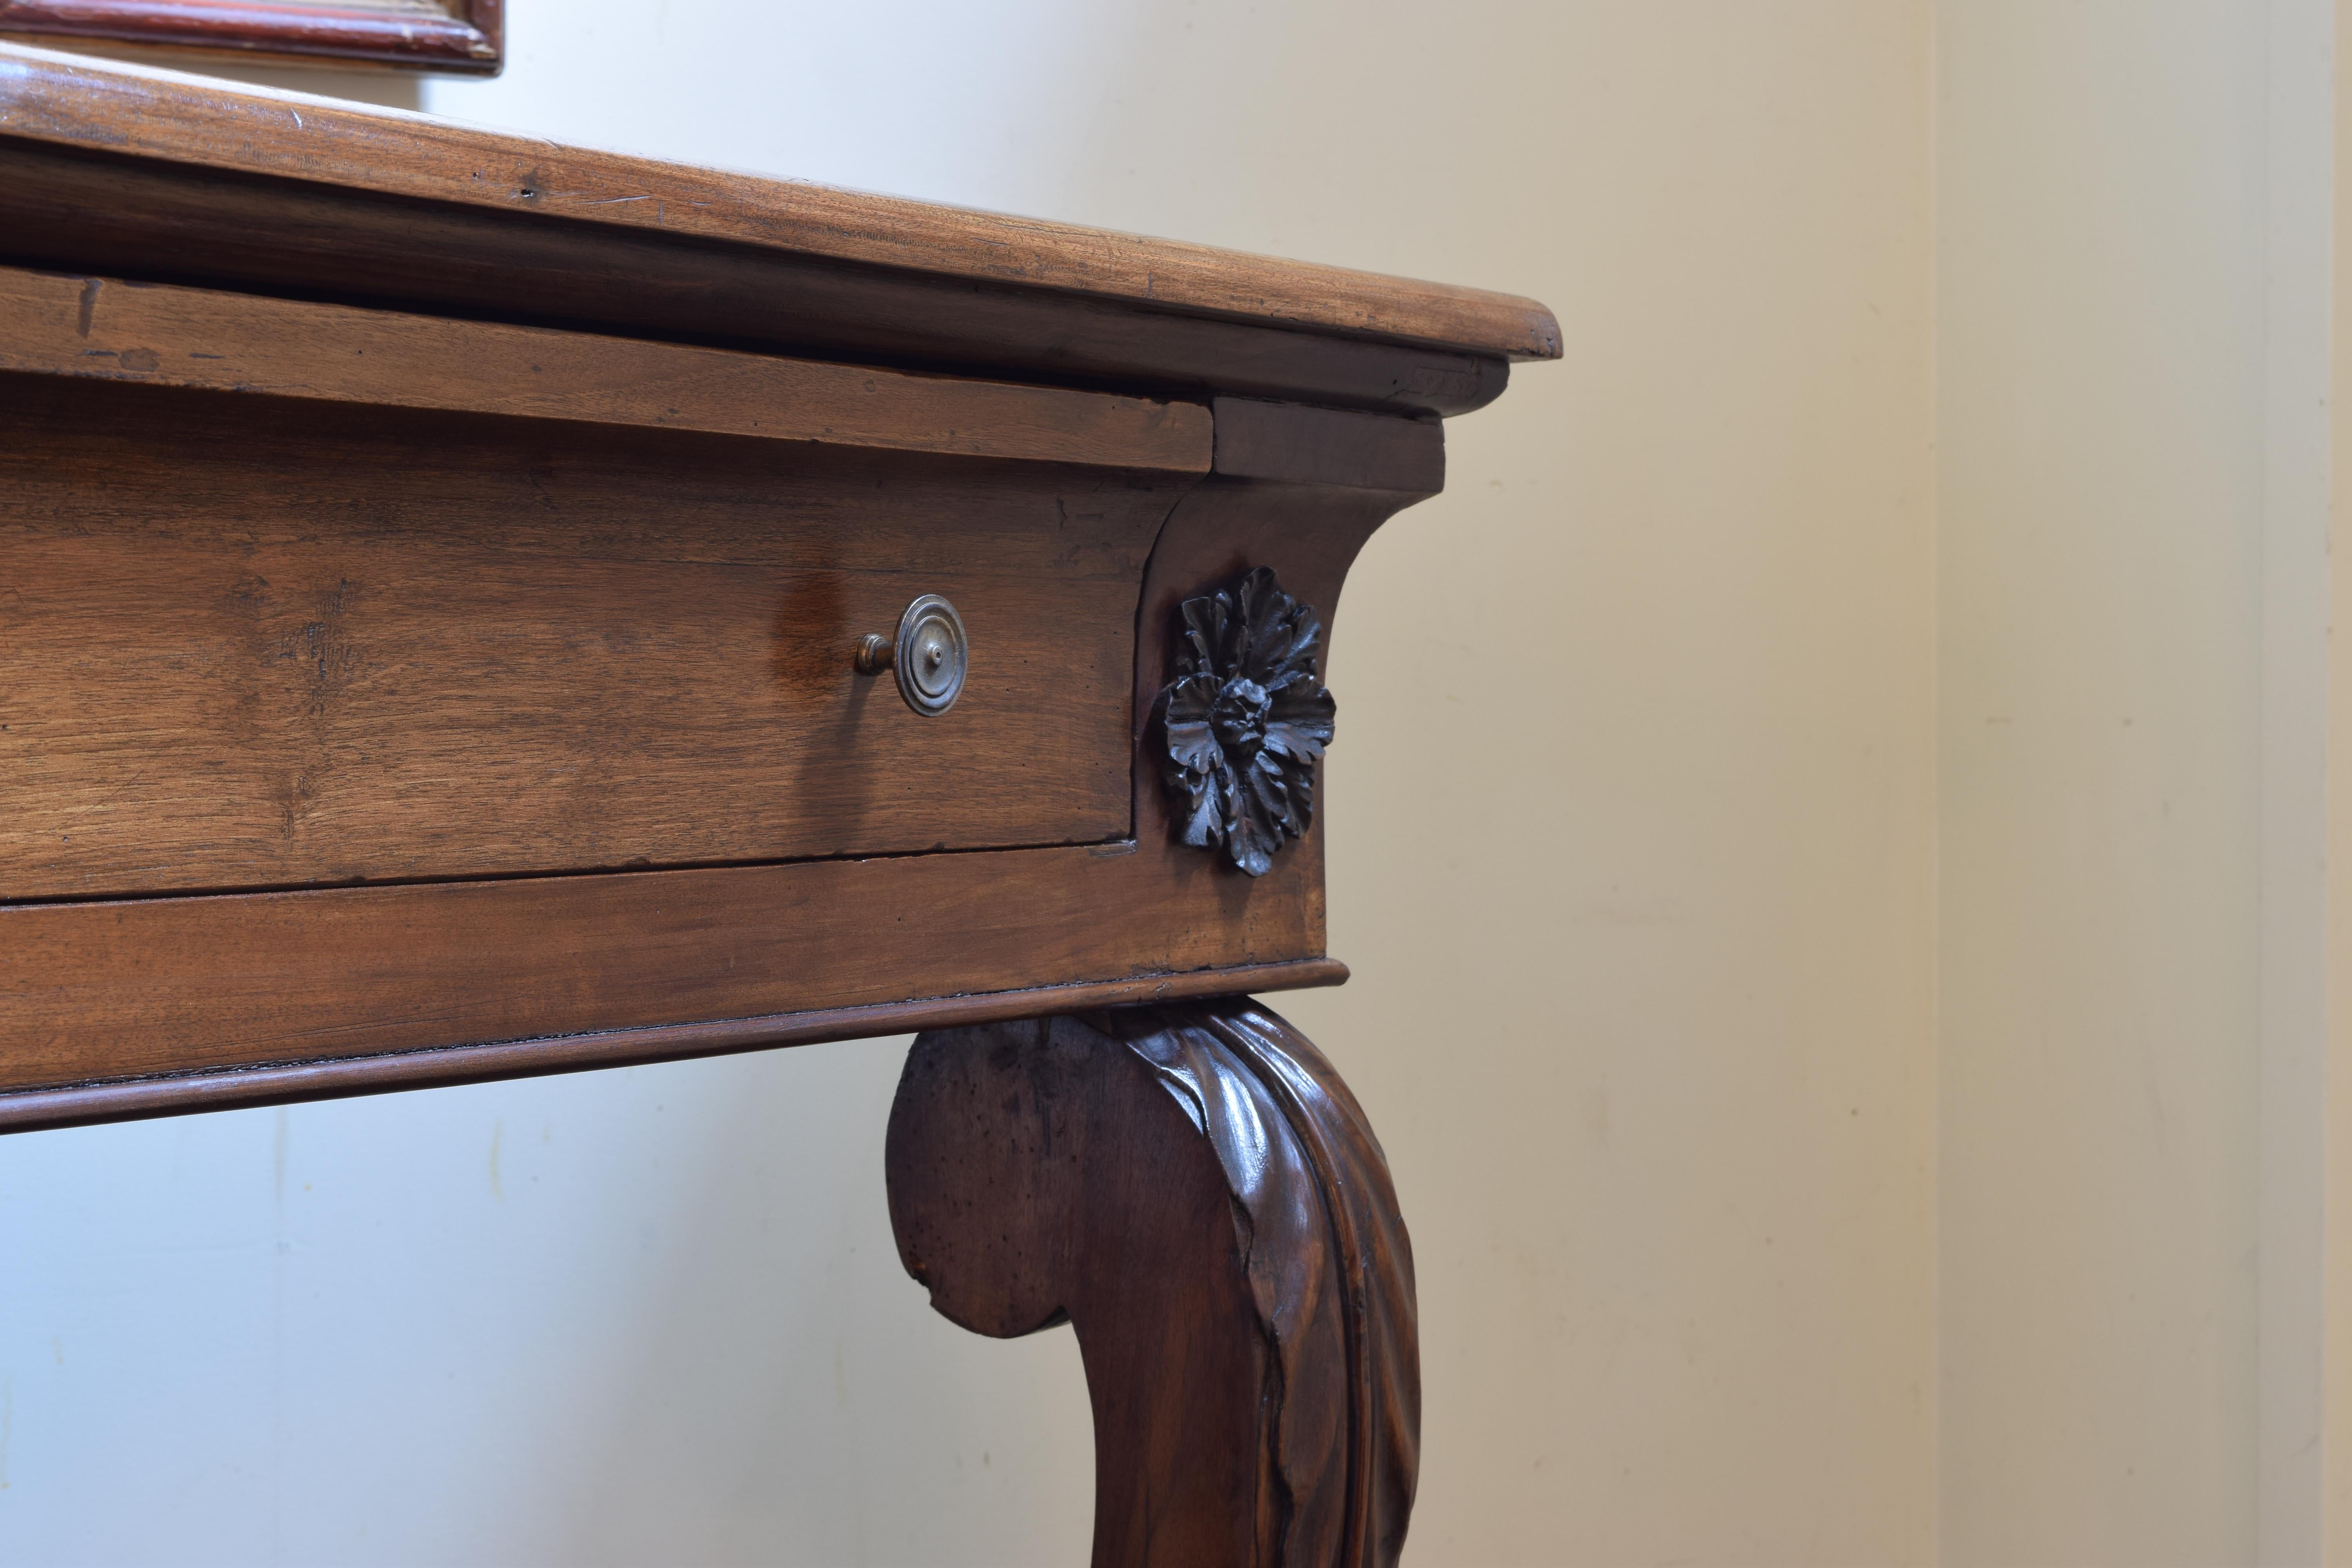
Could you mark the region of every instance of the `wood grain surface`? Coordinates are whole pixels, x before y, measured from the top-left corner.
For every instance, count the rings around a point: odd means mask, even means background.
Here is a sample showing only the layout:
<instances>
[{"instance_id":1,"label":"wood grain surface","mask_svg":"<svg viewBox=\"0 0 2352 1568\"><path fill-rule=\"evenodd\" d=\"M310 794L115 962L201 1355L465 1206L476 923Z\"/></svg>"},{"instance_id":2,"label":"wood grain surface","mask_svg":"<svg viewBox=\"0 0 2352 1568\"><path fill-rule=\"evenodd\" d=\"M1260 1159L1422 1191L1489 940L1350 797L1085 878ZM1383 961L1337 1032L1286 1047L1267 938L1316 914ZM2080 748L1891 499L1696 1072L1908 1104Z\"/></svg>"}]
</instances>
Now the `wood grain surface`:
<instances>
[{"instance_id":1,"label":"wood grain surface","mask_svg":"<svg viewBox=\"0 0 2352 1568\"><path fill-rule=\"evenodd\" d=\"M1253 568L1268 567L1295 599L1313 607L1327 628L1327 650L1336 631L1338 604L1348 570L1370 535L1397 512L1440 489L1445 470L1441 424L1219 398L1213 407L1219 427L1214 473L1178 502L1156 542L1143 585L1131 726L1135 748L1135 833L1142 843L1169 843L1177 838L1183 811L1161 784L1166 748L1156 709L1174 673L1183 601L1234 585ZM1347 745L1347 692L1338 690L1337 748ZM1209 858L1213 851L1185 849L1177 852Z\"/></svg>"},{"instance_id":2,"label":"wood grain surface","mask_svg":"<svg viewBox=\"0 0 2352 1568\"><path fill-rule=\"evenodd\" d=\"M1323 958L1320 843L1310 839L1256 880L1136 845L796 862L772 866L82 903L0 905L0 1091L295 1064L472 1044L539 1040L558 1050L557 1037L759 1018Z\"/></svg>"},{"instance_id":3,"label":"wood grain surface","mask_svg":"<svg viewBox=\"0 0 2352 1568\"><path fill-rule=\"evenodd\" d=\"M1090 1010L1249 992L1279 991L1344 984L1347 966L1330 959L1311 959L699 1022L116 1080L29 1091L0 1091L0 1133L135 1120L234 1107L265 1106L604 1068Z\"/></svg>"},{"instance_id":4,"label":"wood grain surface","mask_svg":"<svg viewBox=\"0 0 2352 1568\"><path fill-rule=\"evenodd\" d=\"M1098 841L1130 832L1129 691L1138 585L1153 537L1191 476L979 460L0 375L0 899L28 900ZM850 650L924 592L951 598L972 638L965 696L943 717L910 713L889 683L854 672Z\"/></svg>"},{"instance_id":5,"label":"wood grain surface","mask_svg":"<svg viewBox=\"0 0 2352 1568\"><path fill-rule=\"evenodd\" d=\"M0 135L0 258L70 271L195 282L631 334L754 346L822 357L1202 398L1220 391L1335 405L1454 414L1483 406L1503 391L1509 367L1501 357L1169 312L1126 301L908 271L638 229L545 220L528 212L409 200L322 184L128 158Z\"/></svg>"},{"instance_id":6,"label":"wood grain surface","mask_svg":"<svg viewBox=\"0 0 2352 1568\"><path fill-rule=\"evenodd\" d=\"M1108 679L1128 700L1101 721L1115 739L1118 837L1094 846L214 896L0 906L0 1080L15 1125L38 1124L52 1089L58 1114L83 1121L296 1095L597 1064L666 1039L716 1051L890 1027L897 1005L995 1006L974 999L1082 985L1146 984L1243 967L1326 963L1320 827L1255 880L1175 842L1155 771L1130 765L1166 668L1177 602L1252 565L1268 565L1331 621L1347 565L1367 535L1443 472L1441 427L1417 419L1335 423L1317 411L1250 408L1251 440L1221 452L1253 473L1163 477L1070 469L1053 498L1098 494L1166 510L1146 566L1124 558L1127 652ZM52 492L0 534L0 558L24 561L41 529L90 560L211 548L316 549L323 539L401 539L404 558L479 550L523 585L584 558L670 570L779 559L829 539L838 602L814 595L796 613L860 631L860 577L840 564L971 506L1022 521L1050 502L1024 482L1045 467L817 448L676 432L604 429L583 450L562 425L5 375L0 507L46 472ZM944 789L956 821L991 810L944 754L899 780L915 795ZM277 536L205 510L215 491L261 497L303 521ZM604 742L625 777L636 725L674 721L658 692L614 721ZM446 826L461 850L506 831L504 803ZM255 646L276 648L320 619L295 598ZM183 581L153 578L150 617L169 622L174 595L209 614ZM125 548L119 485L134 480L150 527ZM292 466L299 484L262 485L299 450L344 452L340 467ZM869 498L885 489L920 500L902 525ZM25 645L5 622L16 603L0 590L0 660ZM1349 764L1344 689L1335 762L1341 789ZM144 479L125 452L163 450ZM283 411L278 422L226 414L253 407ZM302 740L299 701L279 742ZM543 651L501 667L545 669ZM147 740L121 722L90 732ZM156 679L194 679L158 660ZM814 792L822 763L793 782Z\"/></svg>"},{"instance_id":7,"label":"wood grain surface","mask_svg":"<svg viewBox=\"0 0 2352 1568\"><path fill-rule=\"evenodd\" d=\"M1403 422L1392 417L1222 395L1213 400L1213 471L1223 476L1359 489L1381 489L1418 498L1439 493L1445 482L1443 429L1435 420Z\"/></svg>"},{"instance_id":8,"label":"wood grain surface","mask_svg":"<svg viewBox=\"0 0 2352 1568\"><path fill-rule=\"evenodd\" d=\"M905 1266L950 1320L982 1334L1014 1338L1066 1321L1074 1325L1086 1365L1096 1436L1095 1568L1189 1568L1195 1564L1391 1568L1401 1552L1417 1479L1419 1392L1412 1256L1384 1158L1360 1108L1326 1058L1282 1019L1244 997L928 1032L910 1049L891 1115L885 1153L892 1221Z\"/></svg>"},{"instance_id":9,"label":"wood grain surface","mask_svg":"<svg viewBox=\"0 0 2352 1568\"><path fill-rule=\"evenodd\" d=\"M562 222L634 229L950 278L1038 289L1307 330L1426 343L1507 359L1558 358L1558 323L1539 303L1508 295L1246 255L1212 247L587 151L408 114L113 66L19 46L0 45L0 135L167 163L327 184L424 202L530 213Z\"/></svg>"},{"instance_id":10,"label":"wood grain surface","mask_svg":"<svg viewBox=\"0 0 2352 1568\"><path fill-rule=\"evenodd\" d=\"M98 40L247 57L416 68L451 74L496 75L503 63L503 0L347 0L344 4L289 3L285 0L0 0L0 33Z\"/></svg>"},{"instance_id":11,"label":"wood grain surface","mask_svg":"<svg viewBox=\"0 0 2352 1568\"><path fill-rule=\"evenodd\" d=\"M0 370L340 402L709 432L843 446L1109 467L1204 472L1211 459L1212 418L1200 405L936 376L682 345L184 288L0 268Z\"/></svg>"}]
</instances>

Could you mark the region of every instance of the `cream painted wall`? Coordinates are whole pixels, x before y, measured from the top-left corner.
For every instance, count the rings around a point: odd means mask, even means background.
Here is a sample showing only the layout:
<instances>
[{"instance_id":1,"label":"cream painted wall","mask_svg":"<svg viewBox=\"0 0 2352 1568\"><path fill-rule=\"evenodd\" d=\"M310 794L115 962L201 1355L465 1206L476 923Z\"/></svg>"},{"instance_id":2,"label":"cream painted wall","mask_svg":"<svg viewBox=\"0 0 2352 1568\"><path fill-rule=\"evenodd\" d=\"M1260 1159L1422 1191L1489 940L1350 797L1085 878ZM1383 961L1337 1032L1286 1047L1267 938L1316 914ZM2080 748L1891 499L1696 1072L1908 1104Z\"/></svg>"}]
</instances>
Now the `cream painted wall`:
<instances>
[{"instance_id":1,"label":"cream painted wall","mask_svg":"<svg viewBox=\"0 0 2352 1568\"><path fill-rule=\"evenodd\" d=\"M1948 0L1939 7L1937 260L1941 900L1939 1043L1943 1560L1948 1564L2314 1563L2318 1548L2320 724L2323 712L2329 101L2327 5Z\"/></svg>"},{"instance_id":2,"label":"cream painted wall","mask_svg":"<svg viewBox=\"0 0 2352 1568\"><path fill-rule=\"evenodd\" d=\"M2340 1192L2352 1181L2352 638L2333 634L2336 626L2352 627L2352 573L2336 563L2330 574L2326 786L2326 1057L2324 1104L2325 1192ZM2352 1565L2352 1313L2340 1309L2326 1315L2322 1348L2324 1396L2321 1452L2325 1560L2333 1568ZM2335 322L2352 323L2352 111L2340 106L2334 121L2332 299ZM2352 458L2352 330L2332 332L2329 370L2329 428L2332 450ZM2352 1203L2325 1205L2325 1300L2352 1302ZM2333 564L2352 556L2352 472L2331 476L2328 517ZM2352 0L2335 0L2337 37L2352 39Z\"/></svg>"},{"instance_id":3,"label":"cream painted wall","mask_svg":"<svg viewBox=\"0 0 2352 1568\"><path fill-rule=\"evenodd\" d=\"M1357 980L1284 1004L1355 1082L1393 1159L1421 1263L1428 1415L1412 1561L1427 1563L2296 1563L2347 1550L2352 1442L2319 1443L2320 1265L2352 1280L2352 1226L2324 1206L2320 1156L2352 1141L2352 1071L2322 1076L2320 928L2322 833L2352 834L2352 793L2318 794L2329 658L2324 618L2330 0L1579 0L1409 6L1388 0L783 5L700 0L513 0L514 63L490 84L310 75L304 83L600 144L1526 291L1559 310L1569 353L1450 431L1452 489L1378 535L1351 580L1330 671L1347 716L1329 776L1335 951ZM986 1343L931 1319L889 1249L878 1143L902 1042L877 1041L573 1079L0 1141L0 1556L26 1563L1049 1563L1082 1557L1089 1508L1084 1391L1068 1336ZM2345 1341L2325 1431L2352 1431Z\"/></svg>"}]
</instances>

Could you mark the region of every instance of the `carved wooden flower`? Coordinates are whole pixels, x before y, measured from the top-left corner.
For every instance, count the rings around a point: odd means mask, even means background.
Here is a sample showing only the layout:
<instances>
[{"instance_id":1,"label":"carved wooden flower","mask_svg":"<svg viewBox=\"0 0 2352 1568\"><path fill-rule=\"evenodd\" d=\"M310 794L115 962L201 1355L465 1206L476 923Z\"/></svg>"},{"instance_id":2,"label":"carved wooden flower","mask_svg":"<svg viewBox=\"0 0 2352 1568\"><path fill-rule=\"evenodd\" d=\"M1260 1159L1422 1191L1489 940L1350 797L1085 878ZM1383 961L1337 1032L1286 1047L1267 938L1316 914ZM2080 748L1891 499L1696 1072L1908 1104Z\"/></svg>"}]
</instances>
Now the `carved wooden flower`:
<instances>
[{"instance_id":1,"label":"carved wooden flower","mask_svg":"<svg viewBox=\"0 0 2352 1568\"><path fill-rule=\"evenodd\" d=\"M1312 822L1315 764L1333 738L1337 705L1314 675L1323 629L1314 611L1282 591L1273 571L1260 566L1230 590L1183 602L1176 679L1161 692L1160 711L1166 740L1165 783L1187 805L1181 836L1191 846L1223 848L1234 865L1253 877L1265 874L1285 839L1303 837Z\"/></svg>"}]
</instances>

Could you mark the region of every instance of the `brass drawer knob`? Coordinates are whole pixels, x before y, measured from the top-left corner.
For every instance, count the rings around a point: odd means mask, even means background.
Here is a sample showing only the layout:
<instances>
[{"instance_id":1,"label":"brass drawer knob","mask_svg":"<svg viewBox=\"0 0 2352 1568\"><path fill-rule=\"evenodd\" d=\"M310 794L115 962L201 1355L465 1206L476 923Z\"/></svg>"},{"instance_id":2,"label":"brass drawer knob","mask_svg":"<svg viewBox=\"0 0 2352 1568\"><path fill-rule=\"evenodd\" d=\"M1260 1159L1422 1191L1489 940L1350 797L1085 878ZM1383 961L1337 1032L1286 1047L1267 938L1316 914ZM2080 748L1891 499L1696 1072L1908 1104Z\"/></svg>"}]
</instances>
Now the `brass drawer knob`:
<instances>
[{"instance_id":1,"label":"brass drawer knob","mask_svg":"<svg viewBox=\"0 0 2352 1568\"><path fill-rule=\"evenodd\" d=\"M961 696L968 667L968 641L961 619L949 600L935 595L924 595L910 602L902 616L894 639L869 633L861 641L854 655L854 667L862 675L894 670L900 695L914 712L929 718L945 713Z\"/></svg>"}]
</instances>

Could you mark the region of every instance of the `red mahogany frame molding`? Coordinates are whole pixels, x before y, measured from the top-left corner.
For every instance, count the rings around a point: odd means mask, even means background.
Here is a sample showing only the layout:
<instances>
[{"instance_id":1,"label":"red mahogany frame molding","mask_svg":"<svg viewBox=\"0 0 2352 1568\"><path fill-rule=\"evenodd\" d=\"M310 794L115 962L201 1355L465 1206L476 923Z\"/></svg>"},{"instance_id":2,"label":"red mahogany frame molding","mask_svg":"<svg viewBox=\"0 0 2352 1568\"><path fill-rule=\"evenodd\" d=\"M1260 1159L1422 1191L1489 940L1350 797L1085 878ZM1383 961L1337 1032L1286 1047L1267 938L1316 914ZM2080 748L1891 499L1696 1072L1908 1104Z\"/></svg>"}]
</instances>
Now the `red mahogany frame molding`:
<instances>
[{"instance_id":1,"label":"red mahogany frame molding","mask_svg":"<svg viewBox=\"0 0 2352 1568\"><path fill-rule=\"evenodd\" d=\"M365 4L309 5L284 0L0 0L0 34L49 37L65 37L257 56L327 60L474 75L496 75L503 64L503 0L440 0L436 9Z\"/></svg>"}]
</instances>

